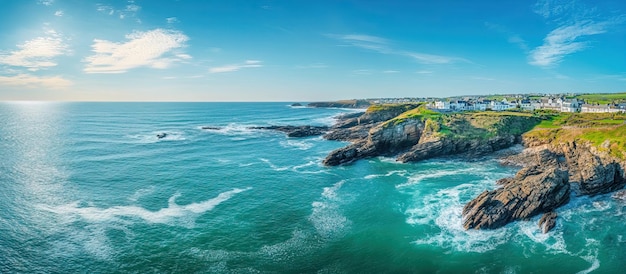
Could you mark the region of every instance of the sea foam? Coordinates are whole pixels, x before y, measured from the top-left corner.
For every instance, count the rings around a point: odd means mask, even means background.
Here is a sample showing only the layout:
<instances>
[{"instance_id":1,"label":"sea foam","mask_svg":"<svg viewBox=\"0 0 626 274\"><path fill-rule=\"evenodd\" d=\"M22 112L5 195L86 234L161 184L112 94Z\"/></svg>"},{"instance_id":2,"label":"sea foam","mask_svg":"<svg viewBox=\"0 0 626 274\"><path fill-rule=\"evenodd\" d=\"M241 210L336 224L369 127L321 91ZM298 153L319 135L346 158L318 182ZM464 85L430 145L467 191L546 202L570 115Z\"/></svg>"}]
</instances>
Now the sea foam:
<instances>
[{"instance_id":1,"label":"sea foam","mask_svg":"<svg viewBox=\"0 0 626 274\"><path fill-rule=\"evenodd\" d=\"M149 223L160 223L164 224L175 225L175 220L194 215L199 215L211 210L223 202L227 201L236 194L249 190L250 188L241 189L235 188L235 189L221 193L216 197L202 202L185 205L178 205L175 200L181 195L179 193L175 194L168 199L168 207L155 211L151 211L139 206L134 205L124 206L115 206L108 208L100 208L92 206L82 207L78 201L60 206L40 206L41 209L71 218L75 220L81 219L92 223L109 222L124 222L130 219L141 219Z\"/></svg>"}]
</instances>

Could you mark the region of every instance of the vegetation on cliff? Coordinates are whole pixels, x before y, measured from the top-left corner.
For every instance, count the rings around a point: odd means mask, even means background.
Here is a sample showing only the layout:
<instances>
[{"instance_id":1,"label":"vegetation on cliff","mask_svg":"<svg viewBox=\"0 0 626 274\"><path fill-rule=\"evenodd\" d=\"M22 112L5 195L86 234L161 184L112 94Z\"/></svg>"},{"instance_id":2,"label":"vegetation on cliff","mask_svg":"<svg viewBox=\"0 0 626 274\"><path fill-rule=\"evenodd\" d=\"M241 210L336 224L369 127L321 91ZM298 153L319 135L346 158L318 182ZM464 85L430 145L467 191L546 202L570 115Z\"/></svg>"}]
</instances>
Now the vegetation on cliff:
<instances>
[{"instance_id":1,"label":"vegetation on cliff","mask_svg":"<svg viewBox=\"0 0 626 274\"><path fill-rule=\"evenodd\" d=\"M543 121L532 130L524 134L524 139L529 143L555 145L569 143L576 141L586 141L598 150L607 152L612 156L616 157L623 160L626 159L626 114L622 113L559 113L546 116Z\"/></svg>"}]
</instances>

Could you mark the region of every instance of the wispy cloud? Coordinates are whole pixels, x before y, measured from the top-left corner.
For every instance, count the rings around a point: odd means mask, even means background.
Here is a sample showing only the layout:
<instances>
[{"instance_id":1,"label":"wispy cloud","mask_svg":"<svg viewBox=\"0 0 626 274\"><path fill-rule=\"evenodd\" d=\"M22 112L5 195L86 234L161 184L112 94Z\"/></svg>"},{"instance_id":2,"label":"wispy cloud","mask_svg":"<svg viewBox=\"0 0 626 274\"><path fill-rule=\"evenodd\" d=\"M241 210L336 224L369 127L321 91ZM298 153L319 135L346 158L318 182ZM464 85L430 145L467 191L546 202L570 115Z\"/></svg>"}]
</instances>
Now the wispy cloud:
<instances>
[{"instance_id":1,"label":"wispy cloud","mask_svg":"<svg viewBox=\"0 0 626 274\"><path fill-rule=\"evenodd\" d=\"M561 62L566 55L581 51L588 47L588 43L580 40L586 36L594 35L607 32L607 22L599 22L587 21L574 24L575 25L562 26L550 32L544 40L544 44L531 51L530 56L530 64L542 67L549 67Z\"/></svg>"},{"instance_id":2,"label":"wispy cloud","mask_svg":"<svg viewBox=\"0 0 626 274\"><path fill-rule=\"evenodd\" d=\"M415 72L418 74L432 74L433 72L434 71L424 70L420 70Z\"/></svg>"},{"instance_id":3,"label":"wispy cloud","mask_svg":"<svg viewBox=\"0 0 626 274\"><path fill-rule=\"evenodd\" d=\"M166 22L169 24L179 23L178 22L180 21L175 17L168 17L170 18L166 18Z\"/></svg>"},{"instance_id":4,"label":"wispy cloud","mask_svg":"<svg viewBox=\"0 0 626 274\"><path fill-rule=\"evenodd\" d=\"M427 53L401 50L398 50L390 46L390 41L384 38L369 35L357 34L351 34L349 35L327 35L330 37L344 42L347 46L351 46L373 51L383 54L398 55L408 57L417 62L423 64L447 64L461 62L469 62L468 60L463 58L450 56L439 55Z\"/></svg>"},{"instance_id":5,"label":"wispy cloud","mask_svg":"<svg viewBox=\"0 0 626 274\"><path fill-rule=\"evenodd\" d=\"M51 6L54 2L54 0L39 0L38 3L39 4L47 6Z\"/></svg>"},{"instance_id":6,"label":"wispy cloud","mask_svg":"<svg viewBox=\"0 0 626 274\"><path fill-rule=\"evenodd\" d=\"M184 47L188 37L181 32L170 30L156 29L151 31L141 32L136 32L126 35L127 42L113 42L105 40L95 39L91 49L95 54L84 59L87 64L84 70L87 73L123 73L131 69L141 67L147 67L159 69L164 69L169 67L174 63L184 61L192 57L181 52L176 52L176 50Z\"/></svg>"},{"instance_id":7,"label":"wispy cloud","mask_svg":"<svg viewBox=\"0 0 626 274\"><path fill-rule=\"evenodd\" d=\"M126 6L125 11L130 12L136 12L140 10L141 8L141 7L135 4L131 4Z\"/></svg>"},{"instance_id":8,"label":"wispy cloud","mask_svg":"<svg viewBox=\"0 0 626 274\"><path fill-rule=\"evenodd\" d=\"M20 74L12 76L0 76L0 85L5 86L10 86L30 88L38 88L61 89L66 88L72 85L72 82L63 78L59 76L46 77L42 77L26 74Z\"/></svg>"},{"instance_id":9,"label":"wispy cloud","mask_svg":"<svg viewBox=\"0 0 626 274\"><path fill-rule=\"evenodd\" d=\"M589 36L601 34L608 32L614 26L624 23L624 15L618 15L617 17L613 11L607 16L601 16L602 12L595 7L589 7L576 0L539 0L534 7L534 12L540 15L546 19L551 23L558 26L544 37L542 45L537 47L529 52L529 64L541 67L551 67L556 65L562 61L566 56L586 49L590 47L590 43L586 40Z\"/></svg>"},{"instance_id":10,"label":"wispy cloud","mask_svg":"<svg viewBox=\"0 0 626 274\"><path fill-rule=\"evenodd\" d=\"M217 67L210 68L209 71L211 73L219 73L232 72L240 70L244 68L255 68L262 67L262 61L256 60L246 60L245 62L237 64L233 64Z\"/></svg>"},{"instance_id":11,"label":"wispy cloud","mask_svg":"<svg viewBox=\"0 0 626 274\"><path fill-rule=\"evenodd\" d=\"M46 68L57 66L57 64L54 60L55 57L68 53L68 46L60 35L55 30L49 29L45 33L46 35L29 40L21 44L17 45L18 49L7 53L0 53L0 64L16 67L20 67L25 68L31 71L35 71Z\"/></svg>"},{"instance_id":12,"label":"wispy cloud","mask_svg":"<svg viewBox=\"0 0 626 274\"><path fill-rule=\"evenodd\" d=\"M112 7L107 5L97 4L97 11L110 15L113 15L115 13L115 9Z\"/></svg>"},{"instance_id":13,"label":"wispy cloud","mask_svg":"<svg viewBox=\"0 0 626 274\"><path fill-rule=\"evenodd\" d=\"M55 12L54 15L60 17L62 17L64 14L65 13L61 10L59 10Z\"/></svg>"},{"instance_id":14,"label":"wispy cloud","mask_svg":"<svg viewBox=\"0 0 626 274\"><path fill-rule=\"evenodd\" d=\"M509 43L516 45L521 49L526 52L529 51L529 47L527 43L520 35L515 33L504 26L497 24L489 22L485 22L485 26L490 29L494 31L498 32L506 36Z\"/></svg>"},{"instance_id":15,"label":"wispy cloud","mask_svg":"<svg viewBox=\"0 0 626 274\"><path fill-rule=\"evenodd\" d=\"M400 73L400 71L394 70L384 70L383 73L387 74L391 74Z\"/></svg>"},{"instance_id":16,"label":"wispy cloud","mask_svg":"<svg viewBox=\"0 0 626 274\"><path fill-rule=\"evenodd\" d=\"M101 4L97 4L97 11L109 15L113 15L117 14L120 19L132 18L136 18L137 13L141 10L141 6L138 5L132 0L127 1L127 5L122 8L117 9L112 6ZM140 19L134 20L138 23L142 23Z\"/></svg>"}]
</instances>

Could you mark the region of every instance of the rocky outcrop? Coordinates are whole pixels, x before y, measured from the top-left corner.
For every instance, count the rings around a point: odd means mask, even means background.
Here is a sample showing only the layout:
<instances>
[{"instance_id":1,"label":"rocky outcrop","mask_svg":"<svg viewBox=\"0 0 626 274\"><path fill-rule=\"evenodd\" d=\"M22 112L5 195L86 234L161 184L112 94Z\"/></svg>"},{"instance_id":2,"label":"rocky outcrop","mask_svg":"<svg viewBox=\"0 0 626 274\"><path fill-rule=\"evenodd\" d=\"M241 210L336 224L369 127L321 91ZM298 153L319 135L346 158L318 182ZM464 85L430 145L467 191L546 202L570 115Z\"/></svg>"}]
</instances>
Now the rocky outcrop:
<instances>
[{"instance_id":1,"label":"rocky outcrop","mask_svg":"<svg viewBox=\"0 0 626 274\"><path fill-rule=\"evenodd\" d=\"M533 141L528 143L525 139L525 144L533 144L538 146L528 148L518 155L513 155L506 158L505 163L511 163L526 166L513 178L500 179L497 183L505 187L491 191L487 191L475 198L466 205L463 213L466 228L495 228L501 226L502 221L508 222L529 217L544 212L552 211L564 203L569 195L564 196L560 194L572 192L577 195L595 195L614 191L623 188L626 183L624 172L624 162L592 146L588 142L578 141L566 143L549 144ZM514 196L518 200L522 197L522 206L532 205L521 214L511 209L511 205L507 203L498 203L505 193L518 193ZM555 226L556 218L556 213L542 216L539 225L545 233ZM555 185L555 180L548 180L553 172L565 172L568 176L558 180L565 183ZM529 187L535 189L536 193L530 193L520 192L514 189Z\"/></svg>"},{"instance_id":2,"label":"rocky outcrop","mask_svg":"<svg viewBox=\"0 0 626 274\"><path fill-rule=\"evenodd\" d=\"M550 148L554 152L562 154L566 159L570 173L570 180L578 195L593 195L607 193L623 188L626 183L624 172L625 163L620 163L616 158L609 155L605 152L600 151L586 142L573 142L550 146Z\"/></svg>"},{"instance_id":3,"label":"rocky outcrop","mask_svg":"<svg viewBox=\"0 0 626 274\"><path fill-rule=\"evenodd\" d=\"M286 133L288 137L305 137L321 135L330 129L325 126L266 126L262 127L250 127L249 129L273 130Z\"/></svg>"},{"instance_id":4,"label":"rocky outcrop","mask_svg":"<svg viewBox=\"0 0 626 274\"><path fill-rule=\"evenodd\" d=\"M366 108L372 104L367 100L339 100L341 101L321 102L314 102L310 103L307 105L308 107L327 108Z\"/></svg>"},{"instance_id":5,"label":"rocky outcrop","mask_svg":"<svg viewBox=\"0 0 626 274\"><path fill-rule=\"evenodd\" d=\"M490 191L485 191L466 205L463 210L464 228L469 229L490 229L502 227L510 222L531 217L542 213L551 211L568 202L570 194L570 188L567 171L554 166L546 168L539 166L525 167L517 173L515 177L507 181L503 187Z\"/></svg>"},{"instance_id":6,"label":"rocky outcrop","mask_svg":"<svg viewBox=\"0 0 626 274\"><path fill-rule=\"evenodd\" d=\"M462 139L448 138L437 136L433 136L429 138L425 138L409 150L409 152L400 155L397 160L401 162L411 162L423 160L446 155L465 154L466 157L472 158L492 153L499 150L509 147L519 142L519 138L512 135L505 135L503 136L495 136L486 140L474 139Z\"/></svg>"},{"instance_id":7,"label":"rocky outcrop","mask_svg":"<svg viewBox=\"0 0 626 274\"><path fill-rule=\"evenodd\" d=\"M543 233L547 233L548 232L554 228L556 224L557 213L553 211L549 211L551 212L544 213L538 222L538 225L540 229L541 229Z\"/></svg>"},{"instance_id":8,"label":"rocky outcrop","mask_svg":"<svg viewBox=\"0 0 626 274\"><path fill-rule=\"evenodd\" d=\"M347 164L360 159L384 155L394 155L410 147L418 142L424 125L418 120L407 120L397 124L381 124L369 130L367 139L355 143L343 148L338 149L332 152L324 159L323 164L330 166L334 166L338 165Z\"/></svg>"}]
</instances>

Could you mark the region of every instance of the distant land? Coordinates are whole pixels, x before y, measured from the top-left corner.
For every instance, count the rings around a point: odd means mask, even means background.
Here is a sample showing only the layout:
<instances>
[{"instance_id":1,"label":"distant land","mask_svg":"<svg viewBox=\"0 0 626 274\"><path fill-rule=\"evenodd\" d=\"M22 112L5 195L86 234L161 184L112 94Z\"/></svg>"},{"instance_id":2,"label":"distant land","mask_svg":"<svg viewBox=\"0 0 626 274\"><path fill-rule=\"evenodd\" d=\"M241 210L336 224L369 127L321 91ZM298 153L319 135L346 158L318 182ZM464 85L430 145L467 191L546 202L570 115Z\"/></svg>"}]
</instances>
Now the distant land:
<instances>
[{"instance_id":1,"label":"distant land","mask_svg":"<svg viewBox=\"0 0 626 274\"><path fill-rule=\"evenodd\" d=\"M555 226L557 216L556 209L569 202L570 195L594 195L615 192L614 199L624 199L626 190L622 190L626 183L626 93L607 94L496 95L486 96L466 96L447 98L406 98L360 99L310 103L308 107L362 108L365 112L349 114L339 117L337 123L325 132L324 138L332 140L350 141L349 145L331 152L323 162L326 166L348 165L360 159L382 156L396 157L398 162L416 162L437 157L461 157L469 160L491 154L521 144L524 148L521 152L500 154L502 164L522 167L513 178L502 178L497 182L501 187L490 191L486 190L467 204L463 210L464 228L469 229L495 229L512 222L543 214L538 224L545 233Z\"/></svg>"}]
</instances>

